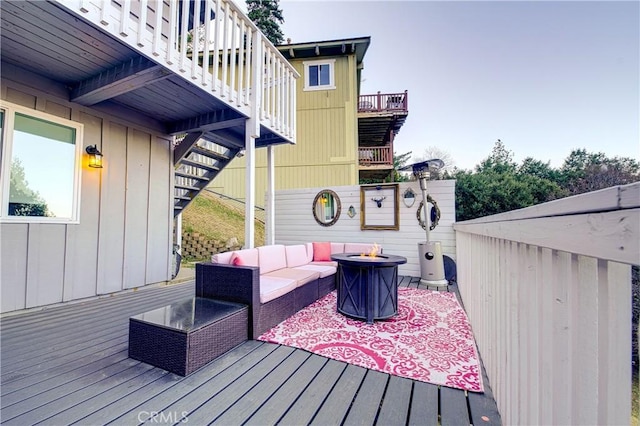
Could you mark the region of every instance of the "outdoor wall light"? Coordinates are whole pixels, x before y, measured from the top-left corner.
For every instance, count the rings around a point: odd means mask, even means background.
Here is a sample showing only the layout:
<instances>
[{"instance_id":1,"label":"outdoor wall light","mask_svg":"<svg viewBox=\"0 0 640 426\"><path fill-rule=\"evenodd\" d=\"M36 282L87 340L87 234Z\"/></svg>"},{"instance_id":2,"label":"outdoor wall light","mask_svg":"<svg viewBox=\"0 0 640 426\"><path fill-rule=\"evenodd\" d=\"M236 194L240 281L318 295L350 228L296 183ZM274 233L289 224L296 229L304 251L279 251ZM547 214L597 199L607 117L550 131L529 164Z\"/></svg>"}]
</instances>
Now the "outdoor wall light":
<instances>
[{"instance_id":1,"label":"outdoor wall light","mask_svg":"<svg viewBox=\"0 0 640 426\"><path fill-rule=\"evenodd\" d=\"M89 156L89 162L88 166L94 168L103 168L103 164L102 161L103 157L102 153L98 150L96 145L86 146L86 151Z\"/></svg>"}]
</instances>

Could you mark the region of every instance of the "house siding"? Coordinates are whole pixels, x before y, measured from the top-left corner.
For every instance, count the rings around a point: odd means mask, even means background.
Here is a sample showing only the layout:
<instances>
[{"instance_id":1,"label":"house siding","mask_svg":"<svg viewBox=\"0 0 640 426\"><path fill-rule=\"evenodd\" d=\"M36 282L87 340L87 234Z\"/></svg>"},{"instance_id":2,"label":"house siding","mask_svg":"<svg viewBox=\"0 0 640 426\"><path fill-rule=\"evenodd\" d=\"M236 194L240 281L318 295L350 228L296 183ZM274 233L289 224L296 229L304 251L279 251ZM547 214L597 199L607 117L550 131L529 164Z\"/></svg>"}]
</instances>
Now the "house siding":
<instances>
[{"instance_id":1,"label":"house siding","mask_svg":"<svg viewBox=\"0 0 640 426\"><path fill-rule=\"evenodd\" d=\"M81 175L80 220L78 224L1 223L1 312L7 312L100 295L168 280L171 249L172 213L171 193L173 172L171 157L171 137L153 131L143 123L138 123L66 101L66 88L29 73L3 72L1 92L3 100L82 123L84 127L83 147L97 143L104 155L104 168L100 170L83 167Z\"/></svg>"},{"instance_id":2,"label":"house siding","mask_svg":"<svg viewBox=\"0 0 640 426\"><path fill-rule=\"evenodd\" d=\"M304 78L297 79L297 132L295 145L279 145L274 148L276 173L275 190L314 187L325 185L354 185L358 183L357 154L357 114L355 102L357 98L357 76L355 55L335 57L334 77L337 89L312 91L304 91ZM218 175L209 188L235 198L245 199L245 167L246 161L242 158L237 158ZM267 188L266 149L258 149L256 153L256 199L258 204L262 204ZM295 59L290 61L298 73L304 75L304 59Z\"/></svg>"}]
</instances>

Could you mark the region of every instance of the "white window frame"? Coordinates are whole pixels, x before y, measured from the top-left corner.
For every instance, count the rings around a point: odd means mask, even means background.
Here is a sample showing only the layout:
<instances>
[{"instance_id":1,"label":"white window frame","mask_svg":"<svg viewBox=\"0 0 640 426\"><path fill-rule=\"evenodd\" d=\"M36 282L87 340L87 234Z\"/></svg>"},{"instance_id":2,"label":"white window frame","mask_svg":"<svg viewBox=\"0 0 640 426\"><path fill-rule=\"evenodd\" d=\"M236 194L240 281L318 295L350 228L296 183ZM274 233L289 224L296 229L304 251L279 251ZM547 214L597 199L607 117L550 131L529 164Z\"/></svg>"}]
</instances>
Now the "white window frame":
<instances>
[{"instance_id":1,"label":"white window frame","mask_svg":"<svg viewBox=\"0 0 640 426\"><path fill-rule=\"evenodd\" d=\"M331 90L336 89L335 82L335 59L322 59L324 60L303 61L304 71L304 91ZM311 86L309 83L309 75L310 77L309 67L314 66L318 66L321 65L329 65L329 75L330 81L328 85L323 85Z\"/></svg>"},{"instance_id":2,"label":"white window frame","mask_svg":"<svg viewBox=\"0 0 640 426\"><path fill-rule=\"evenodd\" d=\"M0 202L0 222L7 223L53 223L76 224L80 223L80 201L81 179L84 139L83 134L84 124L65 119L36 110L28 108L2 100L0 100L0 108L4 113L4 121L2 129L2 136L0 182L0 187L2 191ZM11 167L15 118L17 113L75 129L75 149L72 208L70 217L21 216L8 216L9 206Z\"/></svg>"}]
</instances>

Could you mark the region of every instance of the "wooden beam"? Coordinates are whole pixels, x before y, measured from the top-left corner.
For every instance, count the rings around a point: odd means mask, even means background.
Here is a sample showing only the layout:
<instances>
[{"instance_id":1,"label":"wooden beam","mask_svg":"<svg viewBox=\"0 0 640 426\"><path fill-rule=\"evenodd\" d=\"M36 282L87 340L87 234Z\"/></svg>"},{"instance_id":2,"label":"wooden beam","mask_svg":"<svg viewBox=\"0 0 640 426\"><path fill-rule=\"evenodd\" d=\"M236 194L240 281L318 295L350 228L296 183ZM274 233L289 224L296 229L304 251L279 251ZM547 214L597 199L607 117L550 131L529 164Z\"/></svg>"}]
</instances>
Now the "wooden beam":
<instances>
[{"instance_id":1,"label":"wooden beam","mask_svg":"<svg viewBox=\"0 0 640 426\"><path fill-rule=\"evenodd\" d=\"M170 76L171 72L159 65L142 57L138 57L129 61L124 62L108 70L102 72L81 82L71 90L70 100L86 106L90 106L125 93L129 92L164 79Z\"/></svg>"},{"instance_id":2,"label":"wooden beam","mask_svg":"<svg viewBox=\"0 0 640 426\"><path fill-rule=\"evenodd\" d=\"M232 109L222 109L213 111L183 120L171 123L168 127L168 133L173 134L188 133L198 131L210 131L245 125L244 124L246 117Z\"/></svg>"},{"instance_id":3,"label":"wooden beam","mask_svg":"<svg viewBox=\"0 0 640 426\"><path fill-rule=\"evenodd\" d=\"M232 133L226 130L220 130L213 132L207 132L203 137L203 139L207 140L231 149L244 149L245 145L245 142L243 137Z\"/></svg>"},{"instance_id":4,"label":"wooden beam","mask_svg":"<svg viewBox=\"0 0 640 426\"><path fill-rule=\"evenodd\" d=\"M174 166L178 164L189 152L191 148L202 136L204 132L195 132L193 133L188 133L179 144L175 147L174 152Z\"/></svg>"}]
</instances>

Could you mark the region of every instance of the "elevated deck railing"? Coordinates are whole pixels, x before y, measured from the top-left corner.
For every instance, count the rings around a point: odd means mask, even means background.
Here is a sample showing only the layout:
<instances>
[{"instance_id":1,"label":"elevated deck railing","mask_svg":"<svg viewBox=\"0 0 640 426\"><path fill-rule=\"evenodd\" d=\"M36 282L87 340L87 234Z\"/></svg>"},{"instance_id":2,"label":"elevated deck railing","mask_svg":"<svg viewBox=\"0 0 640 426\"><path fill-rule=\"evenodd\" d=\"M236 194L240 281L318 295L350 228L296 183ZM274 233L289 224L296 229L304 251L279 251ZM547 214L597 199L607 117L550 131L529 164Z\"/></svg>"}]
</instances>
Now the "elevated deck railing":
<instances>
[{"instance_id":1,"label":"elevated deck railing","mask_svg":"<svg viewBox=\"0 0 640 426\"><path fill-rule=\"evenodd\" d=\"M640 263L640 182L572 197L516 211L455 224L459 288L504 424L629 424L631 408L631 265Z\"/></svg>"},{"instance_id":2,"label":"elevated deck railing","mask_svg":"<svg viewBox=\"0 0 640 426\"><path fill-rule=\"evenodd\" d=\"M366 113L367 112L408 112L408 94L406 90L404 93L382 94L379 91L377 94L361 95L359 97L358 108L358 112Z\"/></svg>"},{"instance_id":3,"label":"elevated deck railing","mask_svg":"<svg viewBox=\"0 0 640 426\"><path fill-rule=\"evenodd\" d=\"M383 146L381 147L359 147L359 163L361 166L384 165L393 165L393 155L392 151L391 146Z\"/></svg>"},{"instance_id":4,"label":"elevated deck railing","mask_svg":"<svg viewBox=\"0 0 640 426\"><path fill-rule=\"evenodd\" d=\"M294 142L296 131L296 115L295 81L299 74L245 14L230 0L183 1L141 0L137 1L113 0L69 0L57 2L90 21L139 52L225 102L229 105L290 140ZM190 35L187 30L193 28Z\"/></svg>"}]
</instances>

